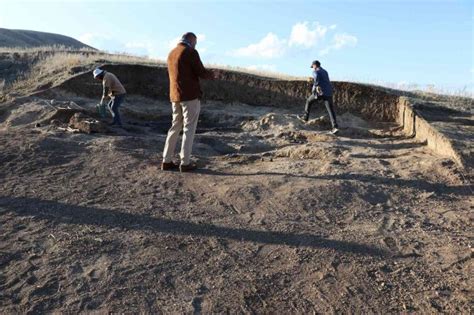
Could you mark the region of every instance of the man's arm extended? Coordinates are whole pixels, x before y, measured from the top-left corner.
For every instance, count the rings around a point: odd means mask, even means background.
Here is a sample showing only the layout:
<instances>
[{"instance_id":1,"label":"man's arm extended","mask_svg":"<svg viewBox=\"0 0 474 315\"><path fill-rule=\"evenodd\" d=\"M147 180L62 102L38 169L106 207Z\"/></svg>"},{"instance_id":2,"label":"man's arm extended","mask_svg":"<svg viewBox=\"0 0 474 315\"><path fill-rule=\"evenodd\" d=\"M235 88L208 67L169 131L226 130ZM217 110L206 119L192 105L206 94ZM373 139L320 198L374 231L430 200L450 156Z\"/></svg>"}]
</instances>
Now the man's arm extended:
<instances>
[{"instance_id":1,"label":"man's arm extended","mask_svg":"<svg viewBox=\"0 0 474 315\"><path fill-rule=\"evenodd\" d=\"M312 93L315 94L319 94L319 81L318 76L316 71L314 71L313 74L313 82Z\"/></svg>"},{"instance_id":2,"label":"man's arm extended","mask_svg":"<svg viewBox=\"0 0 474 315\"><path fill-rule=\"evenodd\" d=\"M107 94L108 90L106 86L105 81L103 81L103 91L100 103L102 105L104 101L107 96Z\"/></svg>"},{"instance_id":3,"label":"man's arm extended","mask_svg":"<svg viewBox=\"0 0 474 315\"><path fill-rule=\"evenodd\" d=\"M196 75L201 78L206 79L213 79L214 75L212 71L207 70L202 63L199 54L195 49L192 53L193 58L192 63L193 70Z\"/></svg>"}]
</instances>

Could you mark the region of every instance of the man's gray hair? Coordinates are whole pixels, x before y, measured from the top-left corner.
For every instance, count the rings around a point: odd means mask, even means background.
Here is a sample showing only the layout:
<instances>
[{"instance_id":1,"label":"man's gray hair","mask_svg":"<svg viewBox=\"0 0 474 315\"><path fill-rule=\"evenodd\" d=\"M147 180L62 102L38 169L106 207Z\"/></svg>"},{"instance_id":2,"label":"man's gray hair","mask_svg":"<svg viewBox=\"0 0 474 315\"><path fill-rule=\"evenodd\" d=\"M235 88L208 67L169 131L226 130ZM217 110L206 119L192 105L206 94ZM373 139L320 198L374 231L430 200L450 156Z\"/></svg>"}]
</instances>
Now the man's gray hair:
<instances>
[{"instance_id":1,"label":"man's gray hair","mask_svg":"<svg viewBox=\"0 0 474 315\"><path fill-rule=\"evenodd\" d=\"M182 35L182 40L186 40L188 41L192 39L197 39L197 36L192 32L188 32Z\"/></svg>"}]
</instances>

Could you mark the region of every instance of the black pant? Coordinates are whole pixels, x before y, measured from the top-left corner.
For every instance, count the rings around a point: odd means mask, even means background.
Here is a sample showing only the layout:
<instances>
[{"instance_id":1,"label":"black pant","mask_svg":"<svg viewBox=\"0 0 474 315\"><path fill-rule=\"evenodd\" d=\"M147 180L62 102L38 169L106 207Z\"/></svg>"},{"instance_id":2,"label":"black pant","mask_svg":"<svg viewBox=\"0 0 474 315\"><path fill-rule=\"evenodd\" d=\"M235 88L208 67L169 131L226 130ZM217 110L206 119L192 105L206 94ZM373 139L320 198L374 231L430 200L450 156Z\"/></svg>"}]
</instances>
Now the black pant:
<instances>
[{"instance_id":1,"label":"black pant","mask_svg":"<svg viewBox=\"0 0 474 315\"><path fill-rule=\"evenodd\" d=\"M312 105L317 102L324 102L326 108L333 128L337 128L336 116L333 107L333 100L332 96L318 96L314 94L312 94L307 100L305 106L305 114L309 119L310 110Z\"/></svg>"},{"instance_id":2,"label":"black pant","mask_svg":"<svg viewBox=\"0 0 474 315\"><path fill-rule=\"evenodd\" d=\"M112 98L111 99L108 104L108 108L113 118L113 120L112 124L115 125L122 125L122 123L119 110L120 105L121 105L125 98L125 94L120 94L122 95L117 95Z\"/></svg>"}]
</instances>

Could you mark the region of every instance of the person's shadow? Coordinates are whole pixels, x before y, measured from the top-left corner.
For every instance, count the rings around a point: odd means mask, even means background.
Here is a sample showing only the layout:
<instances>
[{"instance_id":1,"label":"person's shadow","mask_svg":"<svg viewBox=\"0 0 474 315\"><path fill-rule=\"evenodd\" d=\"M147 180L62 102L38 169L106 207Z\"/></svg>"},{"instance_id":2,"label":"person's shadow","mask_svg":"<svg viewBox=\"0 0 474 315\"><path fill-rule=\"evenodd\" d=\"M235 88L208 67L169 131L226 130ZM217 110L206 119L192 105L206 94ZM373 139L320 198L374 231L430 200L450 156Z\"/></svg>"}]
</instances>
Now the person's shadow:
<instances>
[{"instance_id":1,"label":"person's shadow","mask_svg":"<svg viewBox=\"0 0 474 315\"><path fill-rule=\"evenodd\" d=\"M218 226L206 223L202 224L161 218L113 210L66 204L54 201L48 201L34 198L12 197L0 197L0 214L6 212L14 212L20 216L31 216L57 223L93 225L104 227L117 228L132 230L147 230L159 233L203 237L213 237L230 239L242 242L253 242L257 243L331 249L341 252L380 257L393 255L389 251L370 245L362 244L350 241L328 239L317 235L305 233L300 234L274 231L266 231Z\"/></svg>"}]
</instances>

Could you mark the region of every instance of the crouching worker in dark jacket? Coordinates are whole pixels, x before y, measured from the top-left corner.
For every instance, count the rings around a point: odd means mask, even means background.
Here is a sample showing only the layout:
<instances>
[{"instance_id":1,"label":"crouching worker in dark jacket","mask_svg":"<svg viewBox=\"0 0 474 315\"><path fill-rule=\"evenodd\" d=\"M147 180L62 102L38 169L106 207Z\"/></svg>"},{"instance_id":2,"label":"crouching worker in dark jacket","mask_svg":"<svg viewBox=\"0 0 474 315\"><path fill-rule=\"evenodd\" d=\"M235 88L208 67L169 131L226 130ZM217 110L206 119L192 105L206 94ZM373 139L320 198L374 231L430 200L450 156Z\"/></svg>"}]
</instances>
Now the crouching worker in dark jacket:
<instances>
[{"instance_id":1,"label":"crouching worker in dark jacket","mask_svg":"<svg viewBox=\"0 0 474 315\"><path fill-rule=\"evenodd\" d=\"M103 106L104 100L109 96L110 100L107 105L107 107L112 115L113 119L111 126L118 126L122 127L122 123L119 108L125 99L126 91L122 84L114 74L98 68L93 71L93 75L94 79L102 81L103 88L103 92L102 97L100 102L100 106Z\"/></svg>"},{"instance_id":2,"label":"crouching worker in dark jacket","mask_svg":"<svg viewBox=\"0 0 474 315\"><path fill-rule=\"evenodd\" d=\"M327 71L321 67L320 61L314 60L310 68L313 68L313 77L314 81L312 90L312 94L307 100L305 106L305 113L299 117L308 122L311 107L314 103L319 102L324 102L326 108L331 122L332 128L331 133L336 134L338 131L338 127L335 113L333 107L333 95L332 86Z\"/></svg>"}]
</instances>

